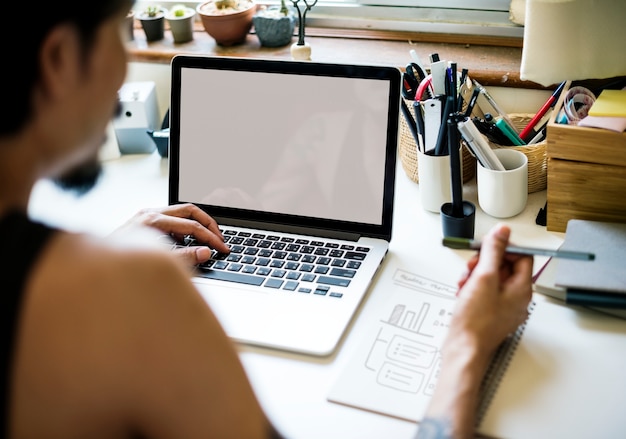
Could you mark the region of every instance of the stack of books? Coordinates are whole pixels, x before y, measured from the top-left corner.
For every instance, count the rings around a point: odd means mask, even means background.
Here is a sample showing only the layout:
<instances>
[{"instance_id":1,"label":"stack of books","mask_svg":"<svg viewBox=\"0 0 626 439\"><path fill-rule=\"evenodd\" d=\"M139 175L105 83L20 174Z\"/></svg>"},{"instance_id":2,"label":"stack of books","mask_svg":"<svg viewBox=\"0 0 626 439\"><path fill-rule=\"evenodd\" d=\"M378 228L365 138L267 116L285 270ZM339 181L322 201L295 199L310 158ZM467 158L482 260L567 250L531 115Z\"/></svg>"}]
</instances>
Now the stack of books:
<instances>
[{"instance_id":1,"label":"stack of books","mask_svg":"<svg viewBox=\"0 0 626 439\"><path fill-rule=\"evenodd\" d=\"M585 306L626 319L626 273L624 269L626 257L626 224L572 219L567 224L566 235L561 250L591 252L596 256L590 261L551 258L536 276L534 285L536 292L565 301L568 304Z\"/></svg>"}]
</instances>

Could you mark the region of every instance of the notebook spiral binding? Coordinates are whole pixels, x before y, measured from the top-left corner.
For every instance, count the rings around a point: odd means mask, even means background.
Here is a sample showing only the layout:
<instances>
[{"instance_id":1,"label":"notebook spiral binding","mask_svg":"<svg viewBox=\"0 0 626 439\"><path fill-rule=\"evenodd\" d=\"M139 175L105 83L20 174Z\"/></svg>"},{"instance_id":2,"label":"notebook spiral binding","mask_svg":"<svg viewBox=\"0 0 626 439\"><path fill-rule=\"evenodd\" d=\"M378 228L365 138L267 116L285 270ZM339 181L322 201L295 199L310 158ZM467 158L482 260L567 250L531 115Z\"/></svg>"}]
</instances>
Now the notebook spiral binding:
<instances>
[{"instance_id":1,"label":"notebook spiral binding","mask_svg":"<svg viewBox=\"0 0 626 439\"><path fill-rule=\"evenodd\" d=\"M476 417L476 427L479 426L491 403L514 355L520 341L536 304L532 300L528 308L529 316L526 321L519 326L516 331L503 341L496 351L491 361L483 379L479 393L479 400Z\"/></svg>"}]
</instances>

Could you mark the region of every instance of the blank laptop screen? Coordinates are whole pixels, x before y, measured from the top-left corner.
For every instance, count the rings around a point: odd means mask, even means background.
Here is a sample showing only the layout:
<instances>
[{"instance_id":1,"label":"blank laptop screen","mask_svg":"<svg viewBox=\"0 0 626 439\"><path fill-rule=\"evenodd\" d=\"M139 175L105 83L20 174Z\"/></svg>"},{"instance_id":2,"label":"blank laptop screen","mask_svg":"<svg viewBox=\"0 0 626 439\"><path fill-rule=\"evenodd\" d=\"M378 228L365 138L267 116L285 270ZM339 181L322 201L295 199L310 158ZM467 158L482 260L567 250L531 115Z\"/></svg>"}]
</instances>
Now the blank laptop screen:
<instances>
[{"instance_id":1,"label":"blank laptop screen","mask_svg":"<svg viewBox=\"0 0 626 439\"><path fill-rule=\"evenodd\" d=\"M298 72L268 72L205 68L181 67L180 74L178 121L178 200L209 206L311 218L317 218L381 226L385 200L385 177L389 170L387 144L390 138L389 130L397 130L397 120L389 117L394 102L393 81L365 77L321 75Z\"/></svg>"}]
</instances>

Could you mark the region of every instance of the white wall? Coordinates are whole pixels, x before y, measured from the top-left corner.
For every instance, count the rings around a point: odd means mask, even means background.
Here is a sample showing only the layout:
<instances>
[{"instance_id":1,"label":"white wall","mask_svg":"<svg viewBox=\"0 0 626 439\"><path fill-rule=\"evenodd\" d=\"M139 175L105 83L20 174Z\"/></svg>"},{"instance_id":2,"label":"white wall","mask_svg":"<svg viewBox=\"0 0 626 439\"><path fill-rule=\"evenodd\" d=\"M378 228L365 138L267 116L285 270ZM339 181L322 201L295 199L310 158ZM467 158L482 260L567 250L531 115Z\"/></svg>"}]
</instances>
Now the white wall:
<instances>
[{"instance_id":1,"label":"white wall","mask_svg":"<svg viewBox=\"0 0 626 439\"><path fill-rule=\"evenodd\" d=\"M128 69L126 82L139 81L154 81L156 85L156 91L160 116L161 120L169 107L171 78L170 71L170 65L166 64L139 62L130 62Z\"/></svg>"}]
</instances>

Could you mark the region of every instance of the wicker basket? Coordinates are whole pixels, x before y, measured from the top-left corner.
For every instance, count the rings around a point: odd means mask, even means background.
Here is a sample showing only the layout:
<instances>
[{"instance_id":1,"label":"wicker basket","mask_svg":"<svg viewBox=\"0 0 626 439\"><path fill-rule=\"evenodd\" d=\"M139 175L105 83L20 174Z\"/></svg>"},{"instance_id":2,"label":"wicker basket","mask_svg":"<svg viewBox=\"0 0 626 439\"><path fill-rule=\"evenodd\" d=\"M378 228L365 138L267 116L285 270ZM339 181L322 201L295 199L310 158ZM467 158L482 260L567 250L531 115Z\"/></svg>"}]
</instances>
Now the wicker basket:
<instances>
[{"instance_id":1,"label":"wicker basket","mask_svg":"<svg viewBox=\"0 0 626 439\"><path fill-rule=\"evenodd\" d=\"M546 150L547 144L545 137L543 141L532 145L518 146L504 146L487 141L493 149L502 148L515 149L525 154L528 159L528 193L538 192L547 188L547 154ZM526 126L533 116L532 114L512 113L508 115L515 127L520 131Z\"/></svg>"},{"instance_id":2,"label":"wicker basket","mask_svg":"<svg viewBox=\"0 0 626 439\"><path fill-rule=\"evenodd\" d=\"M405 118L401 116L400 126L399 149L399 153L403 169L409 178L416 183L419 183L417 162L418 158L416 144ZM462 164L463 182L467 182L474 178L476 171L476 161L467 148L463 146L462 151ZM414 102L406 100L407 105L412 109Z\"/></svg>"}]
</instances>

